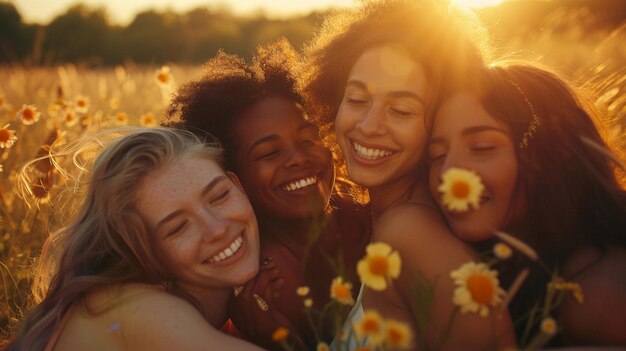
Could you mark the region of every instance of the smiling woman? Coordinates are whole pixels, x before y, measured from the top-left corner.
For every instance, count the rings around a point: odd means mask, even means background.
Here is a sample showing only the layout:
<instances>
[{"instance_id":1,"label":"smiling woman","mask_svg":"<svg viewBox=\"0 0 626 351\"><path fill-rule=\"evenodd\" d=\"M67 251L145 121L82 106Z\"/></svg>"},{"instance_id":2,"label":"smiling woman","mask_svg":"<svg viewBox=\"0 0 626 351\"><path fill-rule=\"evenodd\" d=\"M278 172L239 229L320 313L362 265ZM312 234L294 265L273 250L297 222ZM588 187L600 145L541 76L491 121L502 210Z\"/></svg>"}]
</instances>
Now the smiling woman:
<instances>
[{"instance_id":1,"label":"smiling woman","mask_svg":"<svg viewBox=\"0 0 626 351\"><path fill-rule=\"evenodd\" d=\"M115 141L101 152L92 167L81 211L69 226L52 235L46 242L39 264L39 272L34 290L38 303L24 320L15 338L6 346L8 350L92 350L96 339L100 348L110 350L162 350L181 349L206 350L220 349L259 350L254 346L221 333L218 329L226 322L226 307L233 287L246 283L258 272L259 242L257 223L252 209L235 176L222 170L220 158L221 149L216 144L209 144L189 133L170 129L153 128L149 129L127 129L122 132L130 134ZM120 132L115 130L101 133L71 145L67 152L53 155L57 159L64 155L80 156L87 145L102 145L103 139Z\"/></svg>"},{"instance_id":2,"label":"smiling woman","mask_svg":"<svg viewBox=\"0 0 626 351\"><path fill-rule=\"evenodd\" d=\"M262 274L244 288L232 302L231 317L237 327L249 339L268 348L283 349L271 339L277 326L289 327L294 335L310 347L315 347L318 337L329 342L336 330L336 314L328 313L320 323L323 327L319 334L313 329L303 307L302 297L296 293L297 287L308 286L313 305L322 308L330 301L329 286L339 274L344 281L357 285L356 264L370 238L369 210L357 204L336 185L332 152L323 144L317 126L310 121L306 114L307 106L296 87L296 76L292 70L297 57L286 40L259 49L252 65L248 65L237 57L220 53L205 65L205 75L199 80L183 86L173 101L170 110L172 118L179 112L182 119L180 126L195 131L207 131L217 136L224 144L227 167L237 174L258 216L261 233L261 256L266 264L271 259L276 268L270 279ZM257 318L250 317L258 311L279 311L283 318L275 319L266 313ZM341 182L344 189L348 183Z\"/></svg>"}]
</instances>

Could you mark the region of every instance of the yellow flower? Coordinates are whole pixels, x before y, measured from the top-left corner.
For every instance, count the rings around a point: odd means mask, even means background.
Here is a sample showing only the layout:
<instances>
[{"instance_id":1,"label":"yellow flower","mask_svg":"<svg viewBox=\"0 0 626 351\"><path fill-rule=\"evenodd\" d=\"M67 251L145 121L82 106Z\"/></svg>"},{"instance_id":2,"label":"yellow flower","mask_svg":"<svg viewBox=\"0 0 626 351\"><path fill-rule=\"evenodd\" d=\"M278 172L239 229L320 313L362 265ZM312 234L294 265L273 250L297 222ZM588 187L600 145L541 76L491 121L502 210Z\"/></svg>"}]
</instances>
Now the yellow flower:
<instances>
[{"instance_id":1,"label":"yellow flower","mask_svg":"<svg viewBox=\"0 0 626 351\"><path fill-rule=\"evenodd\" d=\"M151 113L148 113L141 116L139 121L141 126L148 127L152 127L157 126L157 124L155 116Z\"/></svg>"},{"instance_id":2,"label":"yellow flower","mask_svg":"<svg viewBox=\"0 0 626 351\"><path fill-rule=\"evenodd\" d=\"M115 121L115 125L122 126L124 126L128 124L128 122L129 118L127 114L123 112L120 112L116 114L114 121Z\"/></svg>"},{"instance_id":3,"label":"yellow flower","mask_svg":"<svg viewBox=\"0 0 626 351\"><path fill-rule=\"evenodd\" d=\"M64 111L63 119L67 127L71 127L77 124L79 120L78 117L74 111L70 109L68 109Z\"/></svg>"},{"instance_id":4,"label":"yellow flower","mask_svg":"<svg viewBox=\"0 0 626 351\"><path fill-rule=\"evenodd\" d=\"M496 245L495 243L493 250L496 257L502 260L506 260L512 256L512 251L511 247L506 244L502 243L497 243Z\"/></svg>"},{"instance_id":5,"label":"yellow flower","mask_svg":"<svg viewBox=\"0 0 626 351\"><path fill-rule=\"evenodd\" d=\"M353 305L355 301L354 300L351 293L352 285L350 282L343 282L343 278L339 276L334 279L331 284L330 291L330 296L335 300L343 304L348 305Z\"/></svg>"},{"instance_id":6,"label":"yellow flower","mask_svg":"<svg viewBox=\"0 0 626 351\"><path fill-rule=\"evenodd\" d=\"M287 339L288 335L289 335L289 331L287 328L283 327L279 327L273 332L272 336L272 340L276 341L277 342L281 342Z\"/></svg>"},{"instance_id":7,"label":"yellow flower","mask_svg":"<svg viewBox=\"0 0 626 351\"><path fill-rule=\"evenodd\" d=\"M323 342L319 342L316 349L318 351L330 351L330 348L328 344Z\"/></svg>"},{"instance_id":8,"label":"yellow flower","mask_svg":"<svg viewBox=\"0 0 626 351\"><path fill-rule=\"evenodd\" d=\"M40 112L38 112L36 107L33 105L28 105L24 104L20 110L19 109L18 114L21 120L24 125L31 125L38 121L40 117Z\"/></svg>"},{"instance_id":9,"label":"yellow flower","mask_svg":"<svg viewBox=\"0 0 626 351\"><path fill-rule=\"evenodd\" d=\"M296 291L297 295L301 296L303 297L308 295L310 291L309 287L307 286L301 286L303 287L298 287Z\"/></svg>"},{"instance_id":10,"label":"yellow flower","mask_svg":"<svg viewBox=\"0 0 626 351\"><path fill-rule=\"evenodd\" d=\"M15 130L8 130L9 124L7 124L1 129L0 130L0 148L9 148L13 146L17 139L17 137L15 134Z\"/></svg>"},{"instance_id":11,"label":"yellow flower","mask_svg":"<svg viewBox=\"0 0 626 351\"><path fill-rule=\"evenodd\" d=\"M529 246L520 240L516 238L511 235L501 231L494 231L494 235L503 241L517 250L524 254L532 260L534 261L538 260L538 254Z\"/></svg>"},{"instance_id":12,"label":"yellow flower","mask_svg":"<svg viewBox=\"0 0 626 351\"><path fill-rule=\"evenodd\" d=\"M458 270L452 271L450 275L458 286L454 293L453 302L461 307L461 313L472 312L479 313L480 316L485 317L489 315L489 306L495 306L501 302L505 292L499 285L498 275L497 271L490 270L486 264L480 263L468 262L461 266Z\"/></svg>"},{"instance_id":13,"label":"yellow flower","mask_svg":"<svg viewBox=\"0 0 626 351\"><path fill-rule=\"evenodd\" d=\"M542 332L546 334L551 335L555 334L557 330L557 326L556 322L553 318L549 317L542 319L541 326L541 328Z\"/></svg>"},{"instance_id":14,"label":"yellow flower","mask_svg":"<svg viewBox=\"0 0 626 351\"><path fill-rule=\"evenodd\" d=\"M80 95L75 98L74 103L74 108L76 112L81 113L86 113L90 105L90 103L89 98L81 95Z\"/></svg>"},{"instance_id":15,"label":"yellow flower","mask_svg":"<svg viewBox=\"0 0 626 351\"><path fill-rule=\"evenodd\" d=\"M357 271L361 281L368 287L374 290L381 291L386 289L388 281L399 276L401 268L401 261L399 253L395 251L386 243L379 242L369 244L366 249L366 256L357 263Z\"/></svg>"},{"instance_id":16,"label":"yellow flower","mask_svg":"<svg viewBox=\"0 0 626 351\"><path fill-rule=\"evenodd\" d=\"M310 298L308 298L304 300L304 306L307 308L311 308L313 305L313 300Z\"/></svg>"},{"instance_id":17,"label":"yellow flower","mask_svg":"<svg viewBox=\"0 0 626 351\"><path fill-rule=\"evenodd\" d=\"M407 349L411 347L413 335L409 326L404 323L398 321L392 320L387 320L385 323L385 343L389 348L396 349Z\"/></svg>"},{"instance_id":18,"label":"yellow flower","mask_svg":"<svg viewBox=\"0 0 626 351\"><path fill-rule=\"evenodd\" d=\"M353 326L354 331L356 336L359 340L364 340L366 337L372 345L380 345L384 341L385 337L385 332L384 323L382 318L378 312L371 310L366 310L362 318L357 322Z\"/></svg>"},{"instance_id":19,"label":"yellow flower","mask_svg":"<svg viewBox=\"0 0 626 351\"><path fill-rule=\"evenodd\" d=\"M475 172L469 170L458 168L450 168L442 175L442 182L437 189L442 195L443 204L451 211L456 211L463 212L469 210L470 206L477 208L480 206L480 198L483 191L484 187L480 178Z\"/></svg>"},{"instance_id":20,"label":"yellow flower","mask_svg":"<svg viewBox=\"0 0 626 351\"><path fill-rule=\"evenodd\" d=\"M158 70L156 72L155 78L158 84L163 87L168 87L172 85L173 83L173 77L168 66L163 66Z\"/></svg>"}]
</instances>

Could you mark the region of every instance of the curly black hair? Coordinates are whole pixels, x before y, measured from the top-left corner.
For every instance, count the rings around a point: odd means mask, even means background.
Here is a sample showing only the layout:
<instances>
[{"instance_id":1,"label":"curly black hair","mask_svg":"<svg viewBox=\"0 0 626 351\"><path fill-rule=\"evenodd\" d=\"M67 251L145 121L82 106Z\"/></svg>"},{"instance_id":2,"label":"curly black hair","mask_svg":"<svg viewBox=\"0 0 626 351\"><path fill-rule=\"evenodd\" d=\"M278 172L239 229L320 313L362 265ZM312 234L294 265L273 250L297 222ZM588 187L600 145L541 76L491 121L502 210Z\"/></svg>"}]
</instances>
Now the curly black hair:
<instances>
[{"instance_id":1,"label":"curly black hair","mask_svg":"<svg viewBox=\"0 0 626 351\"><path fill-rule=\"evenodd\" d=\"M224 147L225 168L233 170L232 151L235 145L233 129L238 117L248 108L267 96L282 96L304 107L305 100L298 89L298 78L294 68L299 59L298 55L285 38L274 43L258 48L252 63L248 65L242 58L221 51L205 64L201 78L181 86L177 91L166 112L167 117L163 124L167 126L187 129L195 133L209 133L218 139Z\"/></svg>"}]
</instances>

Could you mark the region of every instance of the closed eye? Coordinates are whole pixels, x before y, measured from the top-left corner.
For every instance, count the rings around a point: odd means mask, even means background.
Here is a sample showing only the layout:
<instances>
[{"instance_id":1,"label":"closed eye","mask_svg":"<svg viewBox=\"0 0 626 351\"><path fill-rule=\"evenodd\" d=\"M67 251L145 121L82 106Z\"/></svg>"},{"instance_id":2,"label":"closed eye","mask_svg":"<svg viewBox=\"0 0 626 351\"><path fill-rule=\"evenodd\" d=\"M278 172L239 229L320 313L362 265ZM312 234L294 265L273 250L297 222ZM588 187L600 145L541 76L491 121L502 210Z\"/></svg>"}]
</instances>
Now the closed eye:
<instances>
[{"instance_id":1,"label":"closed eye","mask_svg":"<svg viewBox=\"0 0 626 351\"><path fill-rule=\"evenodd\" d=\"M368 103L368 100L360 98L348 97L346 97L345 100L348 104L355 105L360 105Z\"/></svg>"},{"instance_id":2,"label":"closed eye","mask_svg":"<svg viewBox=\"0 0 626 351\"><path fill-rule=\"evenodd\" d=\"M257 156L256 160L269 159L276 157L280 152L279 148L262 154L258 157Z\"/></svg>"},{"instance_id":3,"label":"closed eye","mask_svg":"<svg viewBox=\"0 0 626 351\"><path fill-rule=\"evenodd\" d=\"M414 115L414 113L410 111L403 110L395 108L391 108L390 111L391 109L392 114L402 117L408 117Z\"/></svg>"},{"instance_id":4,"label":"closed eye","mask_svg":"<svg viewBox=\"0 0 626 351\"><path fill-rule=\"evenodd\" d=\"M176 226L176 227L169 231L166 235L167 237L176 235L177 234L183 231L186 227L188 223L188 221L186 220Z\"/></svg>"},{"instance_id":5,"label":"closed eye","mask_svg":"<svg viewBox=\"0 0 626 351\"><path fill-rule=\"evenodd\" d=\"M230 191L230 189L227 189L222 192L221 192L216 196L210 199L210 203L213 204L217 203L226 198Z\"/></svg>"}]
</instances>

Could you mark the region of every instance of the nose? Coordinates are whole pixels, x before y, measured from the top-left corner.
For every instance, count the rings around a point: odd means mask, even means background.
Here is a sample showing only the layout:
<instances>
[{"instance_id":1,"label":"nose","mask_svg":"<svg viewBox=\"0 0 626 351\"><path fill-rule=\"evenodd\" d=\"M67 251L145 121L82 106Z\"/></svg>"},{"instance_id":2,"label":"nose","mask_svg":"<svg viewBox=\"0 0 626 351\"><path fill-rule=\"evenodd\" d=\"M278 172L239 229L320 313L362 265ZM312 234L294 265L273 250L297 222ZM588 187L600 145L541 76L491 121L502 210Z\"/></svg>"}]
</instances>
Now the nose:
<instances>
[{"instance_id":1,"label":"nose","mask_svg":"<svg viewBox=\"0 0 626 351\"><path fill-rule=\"evenodd\" d=\"M385 109L383 105L374 103L363 114L357 123L357 129L365 136L383 135L387 131L385 123L386 122Z\"/></svg>"},{"instance_id":2,"label":"nose","mask_svg":"<svg viewBox=\"0 0 626 351\"><path fill-rule=\"evenodd\" d=\"M460 158L457 151L456 153L453 149L449 149L447 153L441 161L441 165L439 169L439 179L441 182L441 178L446 171L451 168L465 168L461 156Z\"/></svg>"},{"instance_id":3,"label":"nose","mask_svg":"<svg viewBox=\"0 0 626 351\"><path fill-rule=\"evenodd\" d=\"M203 232L203 239L208 242L217 241L221 240L228 232L228 227L229 221L219 214L212 211L205 210L201 216L201 223L204 229Z\"/></svg>"},{"instance_id":4,"label":"nose","mask_svg":"<svg viewBox=\"0 0 626 351\"><path fill-rule=\"evenodd\" d=\"M284 167L289 168L302 166L310 162L311 158L310 157L310 153L305 150L300 145L296 145L287 150L287 158L285 164L284 162Z\"/></svg>"}]
</instances>

